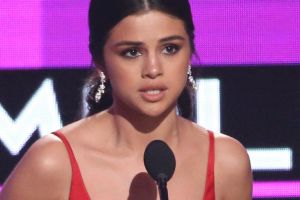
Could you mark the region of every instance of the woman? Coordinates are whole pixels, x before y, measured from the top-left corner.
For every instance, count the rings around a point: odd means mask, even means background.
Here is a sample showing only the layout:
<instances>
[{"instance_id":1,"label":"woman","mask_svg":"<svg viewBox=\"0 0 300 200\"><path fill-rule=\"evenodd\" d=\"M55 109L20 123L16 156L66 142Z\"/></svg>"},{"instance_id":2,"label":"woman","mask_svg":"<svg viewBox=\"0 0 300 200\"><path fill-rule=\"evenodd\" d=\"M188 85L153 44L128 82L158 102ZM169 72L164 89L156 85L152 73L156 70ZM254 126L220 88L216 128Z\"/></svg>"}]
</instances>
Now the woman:
<instances>
[{"instance_id":1,"label":"woman","mask_svg":"<svg viewBox=\"0 0 300 200\"><path fill-rule=\"evenodd\" d=\"M190 108L190 101L186 102L187 92L194 84L190 71L190 60L194 50L194 29L188 0L113 0L107 1L91 0L89 14L90 36L90 49L98 76L92 80L88 97L90 112L88 117L64 127L55 134L51 134L37 141L28 151L8 179L1 195L1 199L44 199L141 199L150 200L159 199L154 181L146 173L143 162L143 155L145 148L150 141L157 139L164 140L170 147L176 156L176 167L174 175L168 183L169 198L173 200L192 199L212 199L244 200L251 199L251 188L252 178L248 155L240 143L230 137L220 134L212 134L205 129L178 115L180 112L187 118L190 114L185 112L184 106Z\"/></svg>"}]
</instances>

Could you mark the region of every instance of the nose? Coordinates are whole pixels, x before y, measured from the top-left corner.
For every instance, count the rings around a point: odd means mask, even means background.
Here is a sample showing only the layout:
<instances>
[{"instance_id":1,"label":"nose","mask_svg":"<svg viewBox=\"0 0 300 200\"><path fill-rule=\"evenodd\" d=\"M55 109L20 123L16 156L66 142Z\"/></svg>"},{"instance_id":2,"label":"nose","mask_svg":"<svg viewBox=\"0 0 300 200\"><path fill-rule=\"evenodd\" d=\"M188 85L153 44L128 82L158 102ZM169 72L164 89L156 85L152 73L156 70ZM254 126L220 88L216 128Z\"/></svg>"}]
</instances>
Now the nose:
<instances>
[{"instance_id":1,"label":"nose","mask_svg":"<svg viewBox=\"0 0 300 200\"><path fill-rule=\"evenodd\" d=\"M154 79L161 75L162 75L163 72L161 63L157 55L149 55L146 59L144 63L143 69L142 72L142 77L145 78L149 78Z\"/></svg>"}]
</instances>

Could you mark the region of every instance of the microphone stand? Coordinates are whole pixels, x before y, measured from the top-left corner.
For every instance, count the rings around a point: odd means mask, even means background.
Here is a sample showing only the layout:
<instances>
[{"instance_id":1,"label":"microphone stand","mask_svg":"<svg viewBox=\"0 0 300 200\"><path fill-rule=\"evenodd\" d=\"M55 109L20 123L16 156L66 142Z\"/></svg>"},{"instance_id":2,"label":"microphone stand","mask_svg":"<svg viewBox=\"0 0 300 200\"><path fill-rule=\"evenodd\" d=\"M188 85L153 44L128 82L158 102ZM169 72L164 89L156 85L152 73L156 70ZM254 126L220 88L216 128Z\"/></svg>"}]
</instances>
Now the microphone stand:
<instances>
[{"instance_id":1,"label":"microphone stand","mask_svg":"<svg viewBox=\"0 0 300 200\"><path fill-rule=\"evenodd\" d=\"M157 182L159 190L160 200L169 200L168 196L167 183L167 178L165 174L162 173L158 175L158 182Z\"/></svg>"}]
</instances>

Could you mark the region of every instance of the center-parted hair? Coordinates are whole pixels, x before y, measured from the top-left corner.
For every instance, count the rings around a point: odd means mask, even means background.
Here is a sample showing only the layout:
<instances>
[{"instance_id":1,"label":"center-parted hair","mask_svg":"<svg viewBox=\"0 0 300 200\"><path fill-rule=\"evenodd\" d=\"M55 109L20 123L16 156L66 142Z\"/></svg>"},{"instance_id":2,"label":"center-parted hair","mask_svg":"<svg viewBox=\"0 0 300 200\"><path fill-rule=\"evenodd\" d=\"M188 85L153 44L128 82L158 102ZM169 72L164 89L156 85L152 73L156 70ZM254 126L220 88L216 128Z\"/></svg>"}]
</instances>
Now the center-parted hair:
<instances>
[{"instance_id":1,"label":"center-parted hair","mask_svg":"<svg viewBox=\"0 0 300 200\"><path fill-rule=\"evenodd\" d=\"M97 63L105 67L105 63L103 54L103 50L106 42L110 35L111 30L123 19L127 16L149 11L154 10L162 12L175 17L183 21L185 29L189 37L191 51L194 53L195 49L194 40L194 26L189 1L187 0L106 0L91 0L89 10L89 49L94 63ZM95 94L100 83L100 79L96 73L93 73L91 77L88 80L86 85L87 89L87 95L86 99L88 104L89 109L88 116L106 109L110 107L113 101L112 94L112 89L108 80L106 86L105 93L101 99L100 102L96 103L95 98ZM179 114L186 118L193 119L193 95L192 93L193 89L187 85L178 99L177 106Z\"/></svg>"}]
</instances>

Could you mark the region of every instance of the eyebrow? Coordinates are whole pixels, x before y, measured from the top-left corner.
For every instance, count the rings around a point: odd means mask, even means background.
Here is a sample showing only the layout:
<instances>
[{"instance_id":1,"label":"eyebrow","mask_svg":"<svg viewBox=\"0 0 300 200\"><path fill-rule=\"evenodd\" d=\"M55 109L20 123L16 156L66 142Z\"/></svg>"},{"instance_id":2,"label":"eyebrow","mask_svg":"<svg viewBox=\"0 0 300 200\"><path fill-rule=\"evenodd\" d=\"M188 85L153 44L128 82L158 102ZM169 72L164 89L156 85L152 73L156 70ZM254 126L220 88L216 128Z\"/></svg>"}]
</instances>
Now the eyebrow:
<instances>
[{"instance_id":1,"label":"eyebrow","mask_svg":"<svg viewBox=\"0 0 300 200\"><path fill-rule=\"evenodd\" d=\"M182 41L186 39L182 36L178 35L173 35L175 36L171 36L163 38L158 41L162 42L166 42L174 40L182 40Z\"/></svg>"},{"instance_id":2,"label":"eyebrow","mask_svg":"<svg viewBox=\"0 0 300 200\"><path fill-rule=\"evenodd\" d=\"M144 43L143 42L137 41L128 41L124 40L126 41L121 41L116 43L114 46L118 47L119 46L140 46ZM172 36L166 37L159 40L160 43L166 42L174 40L181 40L181 41L185 40L185 38L179 35L174 35Z\"/></svg>"}]
</instances>

